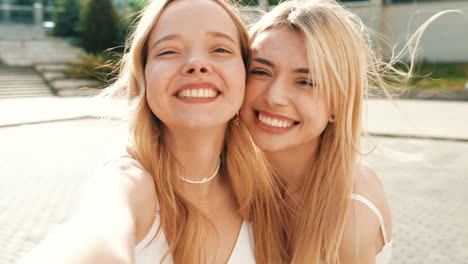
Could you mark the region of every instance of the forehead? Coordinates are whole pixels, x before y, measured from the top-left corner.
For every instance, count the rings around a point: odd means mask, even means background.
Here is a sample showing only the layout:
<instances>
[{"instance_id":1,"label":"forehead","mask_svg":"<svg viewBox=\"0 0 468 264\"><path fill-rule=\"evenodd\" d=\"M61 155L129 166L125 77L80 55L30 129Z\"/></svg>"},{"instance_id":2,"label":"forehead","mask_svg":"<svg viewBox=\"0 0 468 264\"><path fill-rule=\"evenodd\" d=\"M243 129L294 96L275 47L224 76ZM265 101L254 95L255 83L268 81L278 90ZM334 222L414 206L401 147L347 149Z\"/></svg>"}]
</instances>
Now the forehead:
<instances>
[{"instance_id":1,"label":"forehead","mask_svg":"<svg viewBox=\"0 0 468 264\"><path fill-rule=\"evenodd\" d=\"M301 67L308 68L307 52L303 36L298 32L285 28L279 28L281 29L273 28L265 31L257 35L252 44L252 52L254 57L260 57L269 60L278 65L294 67Z\"/></svg>"},{"instance_id":2,"label":"forehead","mask_svg":"<svg viewBox=\"0 0 468 264\"><path fill-rule=\"evenodd\" d=\"M153 30L150 39L152 39L156 36L175 34L180 34L187 36L190 34L197 34L209 32L220 32L228 35L237 42L239 33L235 23L223 7L211 0L177 0L170 3L163 12Z\"/></svg>"}]
</instances>

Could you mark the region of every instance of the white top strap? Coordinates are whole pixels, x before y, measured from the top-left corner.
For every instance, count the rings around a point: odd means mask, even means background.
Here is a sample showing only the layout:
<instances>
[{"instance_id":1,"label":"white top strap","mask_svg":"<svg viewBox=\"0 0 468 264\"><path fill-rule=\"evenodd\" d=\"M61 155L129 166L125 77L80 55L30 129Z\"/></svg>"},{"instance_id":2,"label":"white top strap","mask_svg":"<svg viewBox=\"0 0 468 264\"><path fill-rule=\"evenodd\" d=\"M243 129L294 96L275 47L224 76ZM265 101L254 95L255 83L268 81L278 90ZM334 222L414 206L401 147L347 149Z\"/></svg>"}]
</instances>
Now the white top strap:
<instances>
[{"instance_id":1,"label":"white top strap","mask_svg":"<svg viewBox=\"0 0 468 264\"><path fill-rule=\"evenodd\" d=\"M371 201L364 197L358 194L353 194L355 193L351 194L351 198L354 200L361 202L367 206L376 214L381 226L381 228L385 244L387 244L388 243L386 231L384 222L383 217L380 211L379 210Z\"/></svg>"}]
</instances>

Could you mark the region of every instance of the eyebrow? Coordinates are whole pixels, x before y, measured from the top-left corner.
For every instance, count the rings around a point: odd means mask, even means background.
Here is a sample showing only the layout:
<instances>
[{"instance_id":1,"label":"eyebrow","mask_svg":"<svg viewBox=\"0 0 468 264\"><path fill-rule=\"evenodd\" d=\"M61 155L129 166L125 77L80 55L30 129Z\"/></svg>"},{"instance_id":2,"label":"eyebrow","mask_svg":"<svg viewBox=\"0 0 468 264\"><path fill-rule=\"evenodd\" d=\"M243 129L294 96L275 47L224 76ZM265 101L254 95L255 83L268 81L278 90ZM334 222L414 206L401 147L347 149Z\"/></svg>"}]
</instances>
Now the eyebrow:
<instances>
[{"instance_id":1,"label":"eyebrow","mask_svg":"<svg viewBox=\"0 0 468 264\"><path fill-rule=\"evenodd\" d=\"M183 37L179 34L169 34L171 35L167 35L160 38L152 44L151 49L152 49L156 46L162 42L177 39ZM208 32L207 35L214 37L218 37L226 39L234 43L235 43L234 39L232 38L228 35L220 32Z\"/></svg>"},{"instance_id":2,"label":"eyebrow","mask_svg":"<svg viewBox=\"0 0 468 264\"><path fill-rule=\"evenodd\" d=\"M272 62L266 59L258 57L254 57L256 58L253 58L253 60L265 65L270 67L274 68L275 66Z\"/></svg>"},{"instance_id":3,"label":"eyebrow","mask_svg":"<svg viewBox=\"0 0 468 264\"><path fill-rule=\"evenodd\" d=\"M178 34L169 34L171 35L167 35L160 38L151 45L151 49L149 50L151 50L160 43L165 41L172 40L179 38L181 38L182 37Z\"/></svg>"},{"instance_id":4,"label":"eyebrow","mask_svg":"<svg viewBox=\"0 0 468 264\"><path fill-rule=\"evenodd\" d=\"M275 67L274 63L266 59L258 57L254 57L253 60L265 65L273 68ZM310 72L308 68L299 68L295 69L291 72L305 74L309 74Z\"/></svg>"},{"instance_id":5,"label":"eyebrow","mask_svg":"<svg viewBox=\"0 0 468 264\"><path fill-rule=\"evenodd\" d=\"M307 68L299 68L297 69L296 69L292 72L296 73L309 74L309 69Z\"/></svg>"},{"instance_id":6,"label":"eyebrow","mask_svg":"<svg viewBox=\"0 0 468 264\"><path fill-rule=\"evenodd\" d=\"M208 32L207 34L210 36L214 37L218 37L226 39L234 43L236 43L233 38L232 39L229 35L219 32Z\"/></svg>"}]
</instances>

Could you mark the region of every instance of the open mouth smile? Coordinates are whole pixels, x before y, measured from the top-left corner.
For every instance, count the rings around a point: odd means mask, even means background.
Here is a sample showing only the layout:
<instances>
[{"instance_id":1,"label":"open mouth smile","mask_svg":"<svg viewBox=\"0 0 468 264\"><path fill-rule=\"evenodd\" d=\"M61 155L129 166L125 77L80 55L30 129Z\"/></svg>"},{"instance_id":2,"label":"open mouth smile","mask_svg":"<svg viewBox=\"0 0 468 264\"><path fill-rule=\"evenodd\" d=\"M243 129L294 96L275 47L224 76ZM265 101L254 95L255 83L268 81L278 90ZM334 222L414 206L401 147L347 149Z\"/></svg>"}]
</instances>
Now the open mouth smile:
<instances>
[{"instance_id":1,"label":"open mouth smile","mask_svg":"<svg viewBox=\"0 0 468 264\"><path fill-rule=\"evenodd\" d=\"M213 89L205 88L207 89L186 89L181 91L176 94L177 97L182 98L212 98L216 97L219 93L217 90Z\"/></svg>"},{"instance_id":2,"label":"open mouth smile","mask_svg":"<svg viewBox=\"0 0 468 264\"><path fill-rule=\"evenodd\" d=\"M299 124L299 122L289 118L280 115L274 114L264 111L254 111L255 120L258 127L267 132L274 133L282 133L286 132L290 130Z\"/></svg>"},{"instance_id":3,"label":"open mouth smile","mask_svg":"<svg viewBox=\"0 0 468 264\"><path fill-rule=\"evenodd\" d=\"M211 83L206 82L204 83L191 83L184 85L175 92L175 97L180 100L189 103L202 103L211 102L217 99L221 93L217 86Z\"/></svg>"}]
</instances>

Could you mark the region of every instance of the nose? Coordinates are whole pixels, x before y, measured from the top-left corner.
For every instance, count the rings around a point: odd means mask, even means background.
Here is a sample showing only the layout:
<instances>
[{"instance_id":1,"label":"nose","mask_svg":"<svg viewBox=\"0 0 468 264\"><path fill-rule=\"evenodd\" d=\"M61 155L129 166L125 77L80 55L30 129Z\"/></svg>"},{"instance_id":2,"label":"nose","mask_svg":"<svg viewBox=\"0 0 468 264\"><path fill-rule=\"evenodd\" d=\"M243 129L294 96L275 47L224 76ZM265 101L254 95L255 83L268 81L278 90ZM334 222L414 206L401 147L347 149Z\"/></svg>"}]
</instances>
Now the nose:
<instances>
[{"instance_id":1,"label":"nose","mask_svg":"<svg viewBox=\"0 0 468 264\"><path fill-rule=\"evenodd\" d=\"M189 54L186 62L182 69L182 74L187 75L208 74L212 73L212 67L208 59L208 58L199 52L194 51Z\"/></svg>"},{"instance_id":2,"label":"nose","mask_svg":"<svg viewBox=\"0 0 468 264\"><path fill-rule=\"evenodd\" d=\"M286 85L279 79L273 79L269 84L265 92L265 97L266 103L270 106L284 106L288 104L288 98L286 90Z\"/></svg>"}]
</instances>

